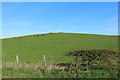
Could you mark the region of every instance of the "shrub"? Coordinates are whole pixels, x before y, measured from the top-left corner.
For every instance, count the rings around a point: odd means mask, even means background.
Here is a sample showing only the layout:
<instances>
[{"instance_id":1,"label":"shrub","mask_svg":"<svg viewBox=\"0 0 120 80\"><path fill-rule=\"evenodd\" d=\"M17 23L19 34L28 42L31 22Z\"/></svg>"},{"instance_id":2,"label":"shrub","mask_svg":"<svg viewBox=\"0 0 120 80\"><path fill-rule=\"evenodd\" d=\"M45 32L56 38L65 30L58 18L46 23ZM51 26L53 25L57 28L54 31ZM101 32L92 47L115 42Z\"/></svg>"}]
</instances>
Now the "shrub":
<instances>
[{"instance_id":1,"label":"shrub","mask_svg":"<svg viewBox=\"0 0 120 80\"><path fill-rule=\"evenodd\" d=\"M69 52L66 54L64 55L68 56L72 56L73 58L73 62L75 63L72 63L78 66L78 65L81 66L85 66L83 67L85 68L80 70L85 70L86 69L87 70L93 67L94 65L94 67L98 67L108 69L112 69L116 70L118 66L117 61L118 63L118 51L110 50L104 50L106 49L102 50L98 49L99 50L76 50Z\"/></svg>"}]
</instances>

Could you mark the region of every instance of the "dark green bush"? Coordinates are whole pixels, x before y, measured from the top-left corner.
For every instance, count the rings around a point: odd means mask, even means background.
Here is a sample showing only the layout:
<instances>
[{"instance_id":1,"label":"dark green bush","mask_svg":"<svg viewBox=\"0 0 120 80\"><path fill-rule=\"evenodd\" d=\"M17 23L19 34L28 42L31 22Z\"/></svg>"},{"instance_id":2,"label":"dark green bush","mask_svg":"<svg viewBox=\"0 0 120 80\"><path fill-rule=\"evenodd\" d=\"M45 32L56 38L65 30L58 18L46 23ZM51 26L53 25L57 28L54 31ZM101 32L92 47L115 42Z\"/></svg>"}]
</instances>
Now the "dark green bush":
<instances>
[{"instance_id":1,"label":"dark green bush","mask_svg":"<svg viewBox=\"0 0 120 80\"><path fill-rule=\"evenodd\" d=\"M99 50L76 50L69 52L66 54L64 55L68 56L72 56L73 58L73 64L81 66L84 66L84 69L88 70L89 69L93 67L97 67L96 68L98 67L102 69L102 68L107 69L109 69L116 70L118 66L117 61L118 63L118 51L110 50L104 50L106 49L102 50L98 49Z\"/></svg>"}]
</instances>

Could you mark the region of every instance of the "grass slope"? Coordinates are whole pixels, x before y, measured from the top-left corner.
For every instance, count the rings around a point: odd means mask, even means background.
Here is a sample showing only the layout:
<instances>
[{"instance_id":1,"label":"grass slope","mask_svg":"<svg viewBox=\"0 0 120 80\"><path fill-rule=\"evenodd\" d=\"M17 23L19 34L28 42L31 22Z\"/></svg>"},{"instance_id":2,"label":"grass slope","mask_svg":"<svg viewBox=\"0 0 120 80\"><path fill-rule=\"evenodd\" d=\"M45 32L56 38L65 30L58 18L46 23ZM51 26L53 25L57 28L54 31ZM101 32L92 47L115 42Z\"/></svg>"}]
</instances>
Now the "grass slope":
<instances>
[{"instance_id":1,"label":"grass slope","mask_svg":"<svg viewBox=\"0 0 120 80\"><path fill-rule=\"evenodd\" d=\"M42 60L43 55L46 55L48 57L55 57L53 58L52 58L53 62L66 62L70 59L66 58L62 59L63 58L57 58L58 57L63 57L66 52L78 49L110 49L117 50L118 48L118 36L109 36L103 35L85 34L67 33L56 33L52 34L49 34L41 36L35 37L25 37L24 35L22 39L11 38L5 39L2 40L3 52L3 63L4 61L11 62L15 62L15 55L19 55L21 64L23 62L30 62L30 63L34 62L38 62L40 63L43 59ZM56 56L56 59L55 58Z\"/></svg>"}]
</instances>

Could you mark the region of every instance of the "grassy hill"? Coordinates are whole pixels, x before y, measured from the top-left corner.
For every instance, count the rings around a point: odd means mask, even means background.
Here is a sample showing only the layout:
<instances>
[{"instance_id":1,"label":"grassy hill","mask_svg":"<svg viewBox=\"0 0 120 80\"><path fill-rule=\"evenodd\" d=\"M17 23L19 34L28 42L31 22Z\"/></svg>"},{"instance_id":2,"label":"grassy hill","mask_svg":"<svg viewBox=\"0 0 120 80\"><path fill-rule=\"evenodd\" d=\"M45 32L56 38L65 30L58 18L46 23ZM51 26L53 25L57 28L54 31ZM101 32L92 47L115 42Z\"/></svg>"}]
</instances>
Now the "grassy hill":
<instances>
[{"instance_id":1,"label":"grassy hill","mask_svg":"<svg viewBox=\"0 0 120 80\"><path fill-rule=\"evenodd\" d=\"M5 61L10 62L15 62L15 56L18 55L21 63L25 62L29 62L31 63L36 62L41 63L44 54L47 57L51 57L51 60L53 60L53 62L65 62L69 61L69 58L65 58L63 59L57 57L62 57L66 53L69 51L75 50L78 49L108 49L117 50L118 48L118 36L110 36L104 35L86 34L68 33L55 33L51 34L39 34L26 36L18 37L3 39L2 42L3 62Z\"/></svg>"}]
</instances>

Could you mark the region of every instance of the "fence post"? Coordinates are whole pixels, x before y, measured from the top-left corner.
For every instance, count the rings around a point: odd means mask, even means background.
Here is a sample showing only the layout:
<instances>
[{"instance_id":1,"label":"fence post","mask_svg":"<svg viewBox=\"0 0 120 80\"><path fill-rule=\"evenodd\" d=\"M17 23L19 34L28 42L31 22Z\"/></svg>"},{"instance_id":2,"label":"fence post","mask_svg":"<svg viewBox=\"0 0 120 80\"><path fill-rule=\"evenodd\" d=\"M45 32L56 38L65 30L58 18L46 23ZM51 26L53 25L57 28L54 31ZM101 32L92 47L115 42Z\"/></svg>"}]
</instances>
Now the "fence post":
<instances>
[{"instance_id":1,"label":"fence post","mask_svg":"<svg viewBox=\"0 0 120 80\"><path fill-rule=\"evenodd\" d=\"M44 65L46 65L46 58L44 54L43 57Z\"/></svg>"},{"instance_id":2,"label":"fence post","mask_svg":"<svg viewBox=\"0 0 120 80\"><path fill-rule=\"evenodd\" d=\"M19 64L19 58L17 54L16 57L16 63Z\"/></svg>"}]
</instances>

